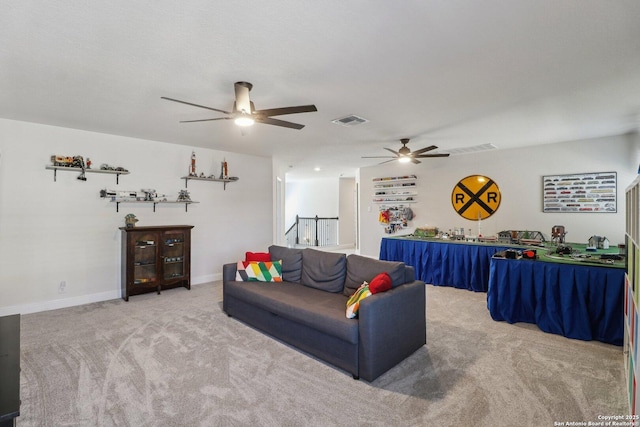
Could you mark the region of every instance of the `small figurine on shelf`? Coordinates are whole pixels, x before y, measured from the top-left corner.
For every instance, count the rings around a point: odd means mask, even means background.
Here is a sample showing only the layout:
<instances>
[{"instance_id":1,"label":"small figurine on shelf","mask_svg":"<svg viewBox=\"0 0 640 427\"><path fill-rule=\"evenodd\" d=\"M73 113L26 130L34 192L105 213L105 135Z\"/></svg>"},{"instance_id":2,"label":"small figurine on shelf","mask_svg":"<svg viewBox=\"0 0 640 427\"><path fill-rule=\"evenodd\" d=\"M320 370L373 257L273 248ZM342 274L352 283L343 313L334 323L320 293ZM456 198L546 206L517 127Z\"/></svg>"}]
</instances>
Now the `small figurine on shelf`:
<instances>
[{"instance_id":1,"label":"small figurine on shelf","mask_svg":"<svg viewBox=\"0 0 640 427\"><path fill-rule=\"evenodd\" d=\"M130 213L125 216L125 223L127 228L133 228L138 221L138 220L135 216L135 215Z\"/></svg>"},{"instance_id":2,"label":"small figurine on shelf","mask_svg":"<svg viewBox=\"0 0 640 427\"><path fill-rule=\"evenodd\" d=\"M90 158L87 158L86 163L86 169L91 169L91 166L92 162Z\"/></svg>"},{"instance_id":3,"label":"small figurine on shelf","mask_svg":"<svg viewBox=\"0 0 640 427\"><path fill-rule=\"evenodd\" d=\"M84 161L83 157L78 155L79 156L74 156L72 165L70 166L79 168L82 170L80 175L76 178L82 181L86 181L85 171L86 169L85 161Z\"/></svg>"},{"instance_id":4,"label":"small figurine on shelf","mask_svg":"<svg viewBox=\"0 0 640 427\"><path fill-rule=\"evenodd\" d=\"M143 189L140 191L144 193L144 201L155 201L155 200L157 197L157 193L155 189Z\"/></svg>"},{"instance_id":5,"label":"small figurine on shelf","mask_svg":"<svg viewBox=\"0 0 640 427\"><path fill-rule=\"evenodd\" d=\"M189 176L197 177L196 168L196 158L195 151L192 151L190 169Z\"/></svg>"},{"instance_id":6,"label":"small figurine on shelf","mask_svg":"<svg viewBox=\"0 0 640 427\"><path fill-rule=\"evenodd\" d=\"M179 202L190 202L191 200L189 192L186 190L180 190L177 200Z\"/></svg>"},{"instance_id":7,"label":"small figurine on shelf","mask_svg":"<svg viewBox=\"0 0 640 427\"><path fill-rule=\"evenodd\" d=\"M227 179L228 177L228 168L226 160L223 160L221 163L221 170L220 174L219 179Z\"/></svg>"}]
</instances>

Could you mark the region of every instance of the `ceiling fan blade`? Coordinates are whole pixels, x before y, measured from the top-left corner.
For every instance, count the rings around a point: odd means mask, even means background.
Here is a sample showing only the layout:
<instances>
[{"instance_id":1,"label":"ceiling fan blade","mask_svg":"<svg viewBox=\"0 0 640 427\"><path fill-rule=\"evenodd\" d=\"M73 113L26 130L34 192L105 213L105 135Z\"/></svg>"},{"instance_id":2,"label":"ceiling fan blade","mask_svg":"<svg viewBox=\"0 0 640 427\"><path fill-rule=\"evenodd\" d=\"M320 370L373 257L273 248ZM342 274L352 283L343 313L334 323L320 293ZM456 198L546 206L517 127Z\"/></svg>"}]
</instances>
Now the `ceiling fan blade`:
<instances>
[{"instance_id":1,"label":"ceiling fan blade","mask_svg":"<svg viewBox=\"0 0 640 427\"><path fill-rule=\"evenodd\" d=\"M175 99L166 97L161 97L161 99L169 100L170 101L184 104L200 108L202 108L226 114L231 114L230 112L223 110L205 106L200 105L188 102Z\"/></svg>"},{"instance_id":2,"label":"ceiling fan blade","mask_svg":"<svg viewBox=\"0 0 640 427\"><path fill-rule=\"evenodd\" d=\"M390 160L389 160L379 163L379 165L391 162L396 160L395 158Z\"/></svg>"},{"instance_id":3,"label":"ceiling fan blade","mask_svg":"<svg viewBox=\"0 0 640 427\"><path fill-rule=\"evenodd\" d=\"M221 118L202 119L198 120L190 120L180 121L180 123L186 123L201 122L208 121L225 120L229 120L232 118L230 117L223 117Z\"/></svg>"},{"instance_id":4,"label":"ceiling fan blade","mask_svg":"<svg viewBox=\"0 0 640 427\"><path fill-rule=\"evenodd\" d=\"M415 158L411 158L411 162L415 164L419 164L422 162L420 161Z\"/></svg>"},{"instance_id":5,"label":"ceiling fan blade","mask_svg":"<svg viewBox=\"0 0 640 427\"><path fill-rule=\"evenodd\" d=\"M385 147L384 149L391 152L395 155L399 157L401 155L398 152L391 149Z\"/></svg>"},{"instance_id":6,"label":"ceiling fan blade","mask_svg":"<svg viewBox=\"0 0 640 427\"><path fill-rule=\"evenodd\" d=\"M250 99L249 93L253 85L250 83L241 81L234 84L235 94L235 103L234 110L250 114L252 113L252 107Z\"/></svg>"},{"instance_id":7,"label":"ceiling fan blade","mask_svg":"<svg viewBox=\"0 0 640 427\"><path fill-rule=\"evenodd\" d=\"M443 153L441 154L425 154L414 156L417 158L423 158L440 157L449 157L450 154L448 153Z\"/></svg>"},{"instance_id":8,"label":"ceiling fan blade","mask_svg":"<svg viewBox=\"0 0 640 427\"><path fill-rule=\"evenodd\" d=\"M286 121L271 118L267 117L256 117L255 120L260 123L272 125L289 128L295 129L299 130L305 127L305 125L303 125Z\"/></svg>"},{"instance_id":9,"label":"ceiling fan blade","mask_svg":"<svg viewBox=\"0 0 640 427\"><path fill-rule=\"evenodd\" d=\"M397 157L387 156L363 156L360 158L390 158L394 159Z\"/></svg>"},{"instance_id":10,"label":"ceiling fan blade","mask_svg":"<svg viewBox=\"0 0 640 427\"><path fill-rule=\"evenodd\" d=\"M304 105L302 106L298 106L278 108L259 110L255 111L255 115L256 114L267 117L282 115L291 114L311 112L316 112L317 110L316 105Z\"/></svg>"},{"instance_id":11,"label":"ceiling fan blade","mask_svg":"<svg viewBox=\"0 0 640 427\"><path fill-rule=\"evenodd\" d=\"M427 147L426 147L412 152L412 155L417 155L421 154L425 152L431 151L437 149L438 147L434 145L431 146Z\"/></svg>"}]
</instances>

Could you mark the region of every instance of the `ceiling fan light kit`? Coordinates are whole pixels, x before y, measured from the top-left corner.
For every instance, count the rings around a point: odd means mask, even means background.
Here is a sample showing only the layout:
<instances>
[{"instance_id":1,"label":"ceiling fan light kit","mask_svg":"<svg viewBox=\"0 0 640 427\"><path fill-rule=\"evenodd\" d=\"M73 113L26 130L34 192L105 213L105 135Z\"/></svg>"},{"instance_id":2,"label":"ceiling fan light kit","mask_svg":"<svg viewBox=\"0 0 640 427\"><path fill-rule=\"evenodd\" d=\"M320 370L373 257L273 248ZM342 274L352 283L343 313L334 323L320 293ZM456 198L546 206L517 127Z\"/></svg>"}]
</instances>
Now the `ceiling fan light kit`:
<instances>
[{"instance_id":1,"label":"ceiling fan light kit","mask_svg":"<svg viewBox=\"0 0 640 427\"><path fill-rule=\"evenodd\" d=\"M406 163L411 162L415 164L421 163L417 158L447 157L451 154L447 153L442 153L424 154L430 151L437 149L438 147L434 145L416 150L412 152L407 146L410 140L409 138L401 138L402 147L397 151L385 147L384 149L394 154L391 156L364 156L361 158L387 158L392 159L381 162L380 164L391 162L397 160L401 163Z\"/></svg>"},{"instance_id":2,"label":"ceiling fan light kit","mask_svg":"<svg viewBox=\"0 0 640 427\"><path fill-rule=\"evenodd\" d=\"M235 124L239 126L244 127L252 126L255 122L254 118L249 117L242 115L244 116L237 117L234 121Z\"/></svg>"},{"instance_id":3,"label":"ceiling fan light kit","mask_svg":"<svg viewBox=\"0 0 640 427\"><path fill-rule=\"evenodd\" d=\"M250 99L249 93L253 86L251 83L241 81L234 84L235 94L235 100L231 112L175 99L166 97L161 97L161 99L210 110L225 114L227 117L221 117L206 119L181 121L181 123L187 123L208 121L225 120L233 119L235 124L242 127L252 126L255 122L294 129L303 129L304 125L277 119L271 117L276 116L318 111L314 104L298 106L277 108L261 110L255 110L253 102Z\"/></svg>"}]
</instances>

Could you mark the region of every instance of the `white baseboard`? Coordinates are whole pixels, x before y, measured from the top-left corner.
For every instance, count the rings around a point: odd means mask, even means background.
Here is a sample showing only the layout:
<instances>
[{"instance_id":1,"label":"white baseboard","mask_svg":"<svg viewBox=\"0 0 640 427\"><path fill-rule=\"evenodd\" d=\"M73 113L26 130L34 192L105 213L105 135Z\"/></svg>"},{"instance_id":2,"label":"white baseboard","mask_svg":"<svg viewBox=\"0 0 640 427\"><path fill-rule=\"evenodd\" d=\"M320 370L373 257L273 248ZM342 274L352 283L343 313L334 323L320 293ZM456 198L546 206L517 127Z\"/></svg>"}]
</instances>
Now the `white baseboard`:
<instances>
[{"instance_id":1,"label":"white baseboard","mask_svg":"<svg viewBox=\"0 0 640 427\"><path fill-rule=\"evenodd\" d=\"M211 274L202 276L194 277L191 278L191 284L193 285L197 285L210 282L222 280L222 273L214 273L216 274Z\"/></svg>"},{"instance_id":2,"label":"white baseboard","mask_svg":"<svg viewBox=\"0 0 640 427\"><path fill-rule=\"evenodd\" d=\"M5 307L0 307L0 316L16 314L27 314L39 312L59 309L86 304L104 301L121 298L121 291L119 289L110 291L74 297L64 298ZM193 277L191 281L192 285L197 285L222 280L222 273L217 273L208 275Z\"/></svg>"},{"instance_id":3,"label":"white baseboard","mask_svg":"<svg viewBox=\"0 0 640 427\"><path fill-rule=\"evenodd\" d=\"M120 289L116 290L74 297L56 299L20 305L5 307L0 308L0 316L15 314L26 314L64 308L91 303L103 301L120 298Z\"/></svg>"}]
</instances>

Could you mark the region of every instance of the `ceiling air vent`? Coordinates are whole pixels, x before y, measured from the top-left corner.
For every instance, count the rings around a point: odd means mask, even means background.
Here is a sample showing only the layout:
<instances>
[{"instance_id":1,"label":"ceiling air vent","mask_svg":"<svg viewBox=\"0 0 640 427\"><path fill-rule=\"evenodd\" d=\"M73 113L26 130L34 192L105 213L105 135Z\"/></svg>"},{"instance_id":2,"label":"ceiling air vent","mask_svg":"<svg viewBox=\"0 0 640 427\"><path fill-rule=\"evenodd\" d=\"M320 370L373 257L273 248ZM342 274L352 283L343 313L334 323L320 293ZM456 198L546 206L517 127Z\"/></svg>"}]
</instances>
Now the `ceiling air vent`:
<instances>
[{"instance_id":1,"label":"ceiling air vent","mask_svg":"<svg viewBox=\"0 0 640 427\"><path fill-rule=\"evenodd\" d=\"M474 146L464 147L449 149L444 150L452 155L467 154L476 153L482 151L497 149L497 147L490 143L479 145Z\"/></svg>"},{"instance_id":2,"label":"ceiling air vent","mask_svg":"<svg viewBox=\"0 0 640 427\"><path fill-rule=\"evenodd\" d=\"M332 123L337 124L348 127L350 127L365 123L369 121L369 120L363 118L355 115L351 115L343 117L333 120L332 119Z\"/></svg>"}]
</instances>

